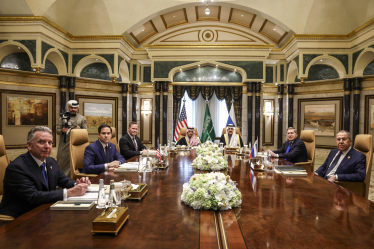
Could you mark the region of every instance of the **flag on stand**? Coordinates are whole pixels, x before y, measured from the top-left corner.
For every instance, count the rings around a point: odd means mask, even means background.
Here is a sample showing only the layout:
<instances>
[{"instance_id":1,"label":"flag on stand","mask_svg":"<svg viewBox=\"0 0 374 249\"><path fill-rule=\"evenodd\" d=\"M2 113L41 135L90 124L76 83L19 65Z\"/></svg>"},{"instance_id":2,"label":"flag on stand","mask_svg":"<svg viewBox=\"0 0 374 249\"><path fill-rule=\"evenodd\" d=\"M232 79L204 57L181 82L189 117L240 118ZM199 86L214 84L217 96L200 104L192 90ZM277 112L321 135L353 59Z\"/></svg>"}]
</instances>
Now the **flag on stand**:
<instances>
[{"instance_id":1,"label":"flag on stand","mask_svg":"<svg viewBox=\"0 0 374 249\"><path fill-rule=\"evenodd\" d=\"M232 103L228 118L226 125L226 127L230 124L234 124L236 128L236 119L235 114L234 107L233 103Z\"/></svg>"},{"instance_id":2,"label":"flag on stand","mask_svg":"<svg viewBox=\"0 0 374 249\"><path fill-rule=\"evenodd\" d=\"M257 156L258 148L258 140L257 138L252 148L251 154L250 155L250 159L251 159Z\"/></svg>"},{"instance_id":3,"label":"flag on stand","mask_svg":"<svg viewBox=\"0 0 374 249\"><path fill-rule=\"evenodd\" d=\"M209 108L208 103L206 103L206 106L204 118L202 130L201 142L203 143L207 141L211 141L214 142L216 136Z\"/></svg>"},{"instance_id":4,"label":"flag on stand","mask_svg":"<svg viewBox=\"0 0 374 249\"><path fill-rule=\"evenodd\" d=\"M254 192L256 192L257 186L256 181L257 183L256 176L255 178L254 173L252 169L250 169L249 176L251 183L253 191Z\"/></svg>"},{"instance_id":5,"label":"flag on stand","mask_svg":"<svg viewBox=\"0 0 374 249\"><path fill-rule=\"evenodd\" d=\"M157 140L157 146L156 155L159 159L161 163L161 157L160 148L159 137Z\"/></svg>"},{"instance_id":6,"label":"flag on stand","mask_svg":"<svg viewBox=\"0 0 374 249\"><path fill-rule=\"evenodd\" d=\"M186 127L187 127L187 118L185 106L185 103L183 103L183 106L180 114L179 121L176 128L174 135L175 142L176 140L177 142L178 138L181 128Z\"/></svg>"}]
</instances>

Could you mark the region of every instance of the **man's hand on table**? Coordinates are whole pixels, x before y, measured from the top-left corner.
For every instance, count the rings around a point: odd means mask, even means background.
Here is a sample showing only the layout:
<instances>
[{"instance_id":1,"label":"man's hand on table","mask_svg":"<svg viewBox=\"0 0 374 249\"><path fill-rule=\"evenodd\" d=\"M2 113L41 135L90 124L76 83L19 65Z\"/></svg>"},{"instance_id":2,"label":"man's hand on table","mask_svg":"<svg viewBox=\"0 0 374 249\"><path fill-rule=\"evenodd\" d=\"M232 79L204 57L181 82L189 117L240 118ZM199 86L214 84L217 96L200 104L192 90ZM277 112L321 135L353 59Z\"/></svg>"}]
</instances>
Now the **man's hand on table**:
<instances>
[{"instance_id":1,"label":"man's hand on table","mask_svg":"<svg viewBox=\"0 0 374 249\"><path fill-rule=\"evenodd\" d=\"M90 184L84 183L80 183L76 185L73 188L67 189L67 197L78 196L82 196L86 192L89 185Z\"/></svg>"}]
</instances>

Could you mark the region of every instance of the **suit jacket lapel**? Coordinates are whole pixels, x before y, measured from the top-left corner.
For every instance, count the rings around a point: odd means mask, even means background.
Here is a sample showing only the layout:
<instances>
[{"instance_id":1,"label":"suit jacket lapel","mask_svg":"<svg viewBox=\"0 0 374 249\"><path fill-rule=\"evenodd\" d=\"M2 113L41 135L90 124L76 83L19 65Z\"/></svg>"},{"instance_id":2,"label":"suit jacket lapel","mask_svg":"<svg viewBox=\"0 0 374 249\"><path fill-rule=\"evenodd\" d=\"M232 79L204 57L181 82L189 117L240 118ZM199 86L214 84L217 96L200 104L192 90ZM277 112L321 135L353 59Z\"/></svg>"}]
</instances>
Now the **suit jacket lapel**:
<instances>
[{"instance_id":1,"label":"suit jacket lapel","mask_svg":"<svg viewBox=\"0 0 374 249\"><path fill-rule=\"evenodd\" d=\"M47 190L48 189L45 181L44 177L40 168L35 161L31 155L29 151L27 154L28 158L27 163L30 168L30 169L40 181L44 186Z\"/></svg>"},{"instance_id":2,"label":"suit jacket lapel","mask_svg":"<svg viewBox=\"0 0 374 249\"><path fill-rule=\"evenodd\" d=\"M349 152L348 150L348 152L343 159L340 164L335 173L335 174L339 173L339 172L345 165L346 164L348 163L353 153L353 151L352 153L353 146Z\"/></svg>"},{"instance_id":3,"label":"suit jacket lapel","mask_svg":"<svg viewBox=\"0 0 374 249\"><path fill-rule=\"evenodd\" d=\"M133 150L135 150L135 146L129 134L127 134L128 140Z\"/></svg>"},{"instance_id":4,"label":"suit jacket lapel","mask_svg":"<svg viewBox=\"0 0 374 249\"><path fill-rule=\"evenodd\" d=\"M51 162L53 161L48 157L46 160L47 168L48 182L49 188L50 190L54 190L55 189L54 186L56 186L55 180L54 176L53 171L56 170L55 166L53 166Z\"/></svg>"}]
</instances>

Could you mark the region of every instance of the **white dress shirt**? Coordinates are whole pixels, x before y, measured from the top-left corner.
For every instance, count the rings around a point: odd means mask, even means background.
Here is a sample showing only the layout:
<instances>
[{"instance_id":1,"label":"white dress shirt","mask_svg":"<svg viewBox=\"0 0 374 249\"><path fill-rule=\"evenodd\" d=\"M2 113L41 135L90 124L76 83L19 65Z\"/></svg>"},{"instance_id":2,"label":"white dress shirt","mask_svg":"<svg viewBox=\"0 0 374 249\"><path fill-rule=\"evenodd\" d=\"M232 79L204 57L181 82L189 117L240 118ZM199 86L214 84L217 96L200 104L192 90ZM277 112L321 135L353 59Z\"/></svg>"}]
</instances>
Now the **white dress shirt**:
<instances>
[{"instance_id":1,"label":"white dress shirt","mask_svg":"<svg viewBox=\"0 0 374 249\"><path fill-rule=\"evenodd\" d=\"M342 152L338 161L334 168L330 171L326 178L328 179L329 178L333 176L343 160L346 155L351 148L351 145L347 150L343 151ZM338 155L341 152L339 151L338 151L331 162L329 166L330 167L332 163ZM338 180L338 176L336 174L336 180Z\"/></svg>"}]
</instances>

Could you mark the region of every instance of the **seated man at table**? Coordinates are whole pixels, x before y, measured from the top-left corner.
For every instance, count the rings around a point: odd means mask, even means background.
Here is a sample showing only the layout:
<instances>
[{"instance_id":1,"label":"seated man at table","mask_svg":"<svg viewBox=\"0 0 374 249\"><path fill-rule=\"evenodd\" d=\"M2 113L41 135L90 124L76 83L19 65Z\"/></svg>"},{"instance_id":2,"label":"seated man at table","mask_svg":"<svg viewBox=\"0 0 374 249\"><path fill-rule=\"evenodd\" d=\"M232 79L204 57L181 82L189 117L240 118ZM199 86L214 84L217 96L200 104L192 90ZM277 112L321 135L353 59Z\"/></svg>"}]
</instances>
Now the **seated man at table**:
<instances>
[{"instance_id":1,"label":"seated man at table","mask_svg":"<svg viewBox=\"0 0 374 249\"><path fill-rule=\"evenodd\" d=\"M337 148L332 150L331 151L323 165L315 171L315 175L316 174L326 179L331 182L338 181L336 180L343 181L361 182L365 180L366 174L366 156L360 152L357 151L351 146L352 142L350 133L344 130L337 132L336 139Z\"/></svg>"},{"instance_id":2,"label":"seated man at table","mask_svg":"<svg viewBox=\"0 0 374 249\"><path fill-rule=\"evenodd\" d=\"M112 171L116 168L121 164L125 163L125 159L118 152L115 145L109 142L112 136L112 128L108 125L100 125L98 128L98 140L86 147L84 155L83 169L79 169L81 173L92 174L100 174L106 171Z\"/></svg>"},{"instance_id":3,"label":"seated man at table","mask_svg":"<svg viewBox=\"0 0 374 249\"><path fill-rule=\"evenodd\" d=\"M182 137L177 143L177 145L182 145L189 146L194 147L192 146L197 146L201 143L199 139L196 135L193 127L191 128L187 128L186 133L187 136L186 137Z\"/></svg>"},{"instance_id":4,"label":"seated man at table","mask_svg":"<svg viewBox=\"0 0 374 249\"><path fill-rule=\"evenodd\" d=\"M308 162L307 156L307 152L306 147L304 143L298 136L296 129L290 126L287 130L287 140L280 149L274 151L268 150L268 152L270 152L272 157L276 157L283 158L288 161L294 163L304 162Z\"/></svg>"},{"instance_id":5,"label":"seated man at table","mask_svg":"<svg viewBox=\"0 0 374 249\"><path fill-rule=\"evenodd\" d=\"M53 143L51 130L47 127L41 126L36 126L29 131L27 137L27 144L28 152L19 156L7 166L4 178L4 194L0 206L0 214L15 217L19 216L43 204L65 200L69 197L74 196L80 196L84 194L90 184L89 178L85 177L75 181L67 177L61 170L55 160L49 156L52 150ZM62 189L55 190L57 185Z\"/></svg>"},{"instance_id":6,"label":"seated man at table","mask_svg":"<svg viewBox=\"0 0 374 249\"><path fill-rule=\"evenodd\" d=\"M233 124L228 124L226 128L226 134L223 134L220 139L220 143L223 143L224 146L233 147L243 147L243 143L242 139L240 135L236 133L235 125Z\"/></svg>"},{"instance_id":7,"label":"seated man at table","mask_svg":"<svg viewBox=\"0 0 374 249\"><path fill-rule=\"evenodd\" d=\"M147 148L143 145L140 139L137 135L138 131L138 124L135 122L130 122L128 128L128 133L121 138L119 142L120 151L122 156L127 160L137 155L143 154L144 153L148 153L148 152Z\"/></svg>"}]
</instances>

